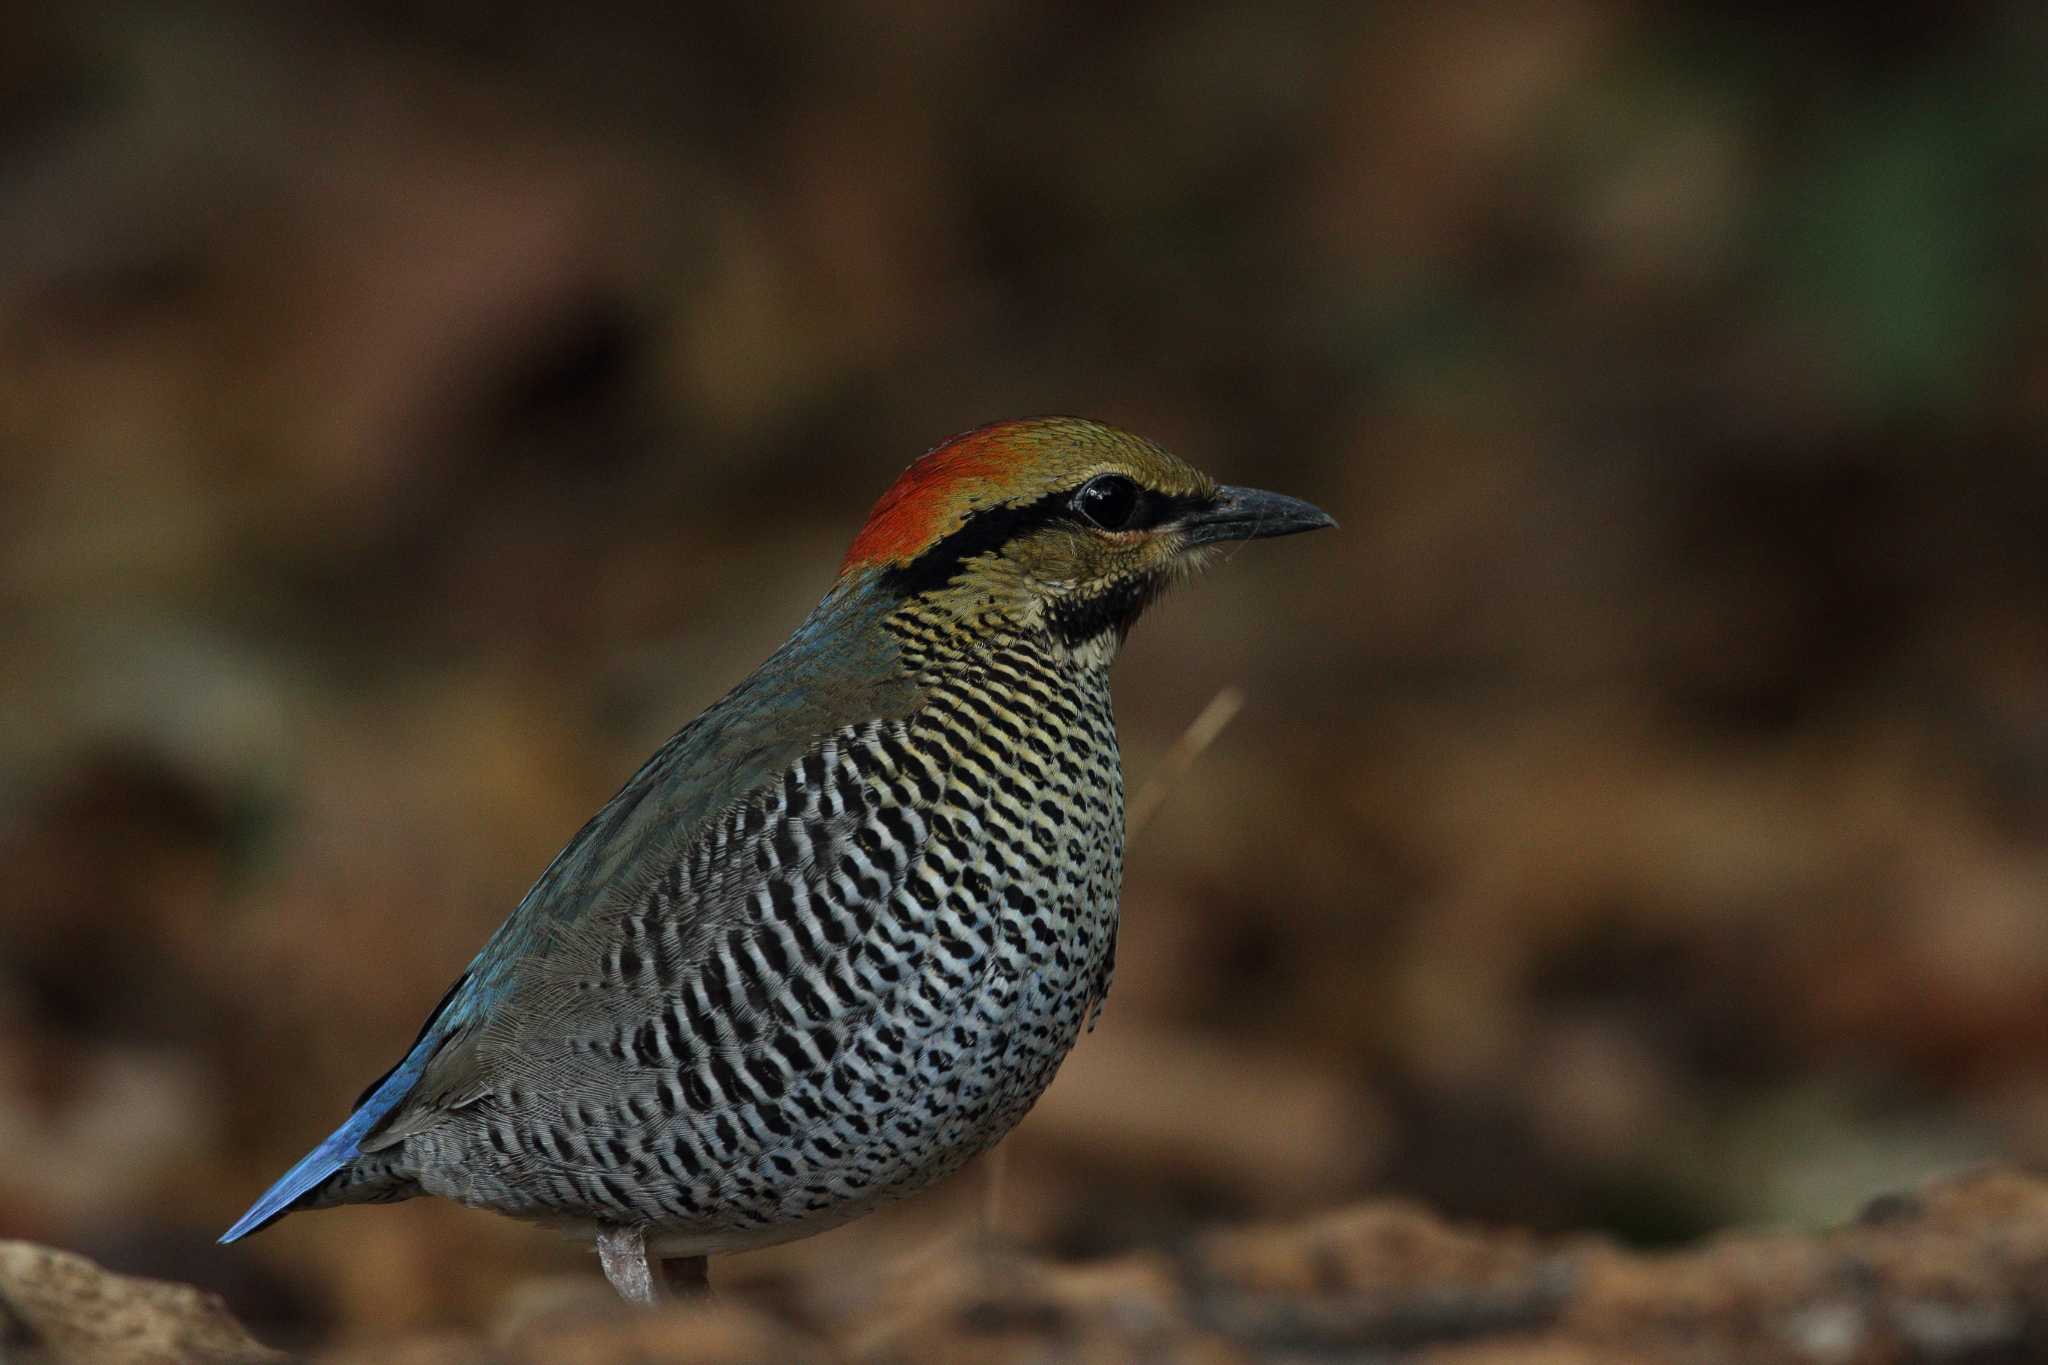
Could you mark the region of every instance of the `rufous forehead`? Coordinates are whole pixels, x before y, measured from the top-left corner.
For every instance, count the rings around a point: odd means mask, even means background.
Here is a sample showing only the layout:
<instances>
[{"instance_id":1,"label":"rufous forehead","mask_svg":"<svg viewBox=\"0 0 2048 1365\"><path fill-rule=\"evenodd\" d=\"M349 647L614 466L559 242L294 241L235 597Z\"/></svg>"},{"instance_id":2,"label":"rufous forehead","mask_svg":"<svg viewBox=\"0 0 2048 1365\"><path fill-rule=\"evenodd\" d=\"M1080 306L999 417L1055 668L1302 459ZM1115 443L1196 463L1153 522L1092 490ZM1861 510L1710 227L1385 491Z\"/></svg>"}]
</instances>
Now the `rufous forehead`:
<instances>
[{"instance_id":1,"label":"rufous forehead","mask_svg":"<svg viewBox=\"0 0 2048 1365\"><path fill-rule=\"evenodd\" d=\"M841 572L863 565L906 561L953 527L949 523L963 519L969 510L967 494L975 487L995 485L1006 473L1006 439L1000 428L982 428L949 440L915 461L878 500L842 563Z\"/></svg>"}]
</instances>

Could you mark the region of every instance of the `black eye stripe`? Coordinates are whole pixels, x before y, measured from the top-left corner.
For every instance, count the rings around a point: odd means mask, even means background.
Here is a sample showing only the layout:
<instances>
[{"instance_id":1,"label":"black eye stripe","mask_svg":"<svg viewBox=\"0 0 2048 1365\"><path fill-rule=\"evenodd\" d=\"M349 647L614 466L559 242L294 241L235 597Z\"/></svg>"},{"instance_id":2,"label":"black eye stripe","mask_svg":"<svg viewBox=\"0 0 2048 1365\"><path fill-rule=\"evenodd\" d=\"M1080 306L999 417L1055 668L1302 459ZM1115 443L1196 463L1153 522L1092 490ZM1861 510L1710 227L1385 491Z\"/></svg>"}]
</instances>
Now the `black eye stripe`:
<instances>
[{"instance_id":1,"label":"black eye stripe","mask_svg":"<svg viewBox=\"0 0 2048 1365\"><path fill-rule=\"evenodd\" d=\"M1102 530L1079 512L1075 504L1080 490L1096 480L1061 490L1020 506L997 506L976 510L960 527L935 543L906 565L886 570L881 585L907 595L934 590L953 580L967 560L1000 548L1015 538L1062 522L1096 531ZM1137 497L1129 517L1118 529L1126 532L1156 529L1209 506L1213 498L1204 494L1166 493L1137 485Z\"/></svg>"},{"instance_id":2,"label":"black eye stripe","mask_svg":"<svg viewBox=\"0 0 2048 1365\"><path fill-rule=\"evenodd\" d=\"M1209 507L1214 500L1211 496L1198 494L1170 494L1144 488L1140 493L1138 507L1123 529L1130 530L1154 529L1177 521L1195 512Z\"/></svg>"}]
</instances>

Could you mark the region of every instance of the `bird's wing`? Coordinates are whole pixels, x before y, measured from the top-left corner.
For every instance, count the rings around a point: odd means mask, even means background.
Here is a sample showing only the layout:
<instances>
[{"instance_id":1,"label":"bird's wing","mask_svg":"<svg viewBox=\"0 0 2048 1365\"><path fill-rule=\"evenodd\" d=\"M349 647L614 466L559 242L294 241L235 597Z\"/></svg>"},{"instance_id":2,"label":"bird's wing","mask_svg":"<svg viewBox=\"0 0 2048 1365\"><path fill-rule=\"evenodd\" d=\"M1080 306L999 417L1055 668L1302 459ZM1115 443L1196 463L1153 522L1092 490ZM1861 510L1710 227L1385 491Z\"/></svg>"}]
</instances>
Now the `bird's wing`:
<instances>
[{"instance_id":1,"label":"bird's wing","mask_svg":"<svg viewBox=\"0 0 2048 1365\"><path fill-rule=\"evenodd\" d=\"M364 1152L388 1147L461 1107L514 1084L557 1085L583 1076L616 1084L618 1058L591 1051L621 1027L644 1025L656 1014L649 1002L668 999L727 1030L745 1029L761 1003L748 997L748 972L784 940L749 929L771 887L809 888L838 875L871 800L835 770L917 708L919 691L901 678L881 631L856 631L828 614L852 610L829 597L800 632L752 676L662 747L560 853L470 966L401 1068L430 1053L415 1082L359 1144ZM820 659L810 642L819 635L865 640L872 657ZM851 892L885 899L895 888L878 884Z\"/></svg>"}]
</instances>

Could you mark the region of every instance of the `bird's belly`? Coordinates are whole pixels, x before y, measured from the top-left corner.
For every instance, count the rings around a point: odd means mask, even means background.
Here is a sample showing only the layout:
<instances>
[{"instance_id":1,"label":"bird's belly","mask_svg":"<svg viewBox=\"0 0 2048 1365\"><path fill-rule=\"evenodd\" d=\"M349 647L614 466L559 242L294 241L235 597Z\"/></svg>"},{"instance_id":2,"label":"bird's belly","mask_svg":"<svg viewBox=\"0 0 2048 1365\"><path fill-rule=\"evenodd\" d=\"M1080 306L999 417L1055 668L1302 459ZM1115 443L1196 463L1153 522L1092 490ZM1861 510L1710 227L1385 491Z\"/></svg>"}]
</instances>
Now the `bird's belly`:
<instances>
[{"instance_id":1,"label":"bird's belly","mask_svg":"<svg viewBox=\"0 0 2048 1365\"><path fill-rule=\"evenodd\" d=\"M962 988L947 991L933 972L849 1040L850 1061L794 1096L800 1110L807 1100L824 1113L825 1144L798 1141L780 1153L793 1169L768 1166L783 1177L751 1193L769 1196L746 1246L781 1240L843 1223L943 1178L1001 1139L1022 1118L1052 1080L1105 984L1117 917L1115 870L1098 862L1079 889L1048 881L1045 894L1068 893L1056 938L1039 942L1047 914L999 916L991 926L993 945ZM742 1188L726 1206L745 1205L749 1191Z\"/></svg>"},{"instance_id":2,"label":"bird's belly","mask_svg":"<svg viewBox=\"0 0 2048 1365\"><path fill-rule=\"evenodd\" d=\"M845 1224L946 1177L1002 1139L1039 1099L1074 1044L1102 988L1116 925L1114 889L1107 898L1076 907L1076 918L1092 926L1069 945L1066 967L1005 955L917 1041L898 1050L869 1044L871 1069L892 1079L883 1089L849 1092L821 1086L814 1101L838 1113L826 1126L845 1141L834 1161L804 1160L791 1150L795 1173L785 1172L770 1206L746 1217L665 1223L650 1232L650 1246L663 1256L720 1254L777 1244ZM912 1022L899 1016L868 1031L869 1037L907 1034ZM727 1201L727 1213L745 1203L744 1197Z\"/></svg>"}]
</instances>

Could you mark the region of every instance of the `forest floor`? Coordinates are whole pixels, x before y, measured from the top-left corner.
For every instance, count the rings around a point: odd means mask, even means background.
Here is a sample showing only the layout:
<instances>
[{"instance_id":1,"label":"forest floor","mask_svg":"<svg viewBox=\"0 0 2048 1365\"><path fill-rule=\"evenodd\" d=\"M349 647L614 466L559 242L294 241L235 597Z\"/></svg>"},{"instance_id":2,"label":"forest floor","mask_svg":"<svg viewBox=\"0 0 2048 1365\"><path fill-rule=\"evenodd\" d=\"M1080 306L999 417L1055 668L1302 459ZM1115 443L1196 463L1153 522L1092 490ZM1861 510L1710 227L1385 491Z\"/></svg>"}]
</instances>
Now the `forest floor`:
<instances>
[{"instance_id":1,"label":"forest floor","mask_svg":"<svg viewBox=\"0 0 2048 1365\"><path fill-rule=\"evenodd\" d=\"M1851 1224L1815 1234L1741 1229L1674 1252L1636 1253L1592 1236L1554 1237L1453 1225L1412 1202L1370 1201L1299 1222L1213 1231L1176 1248L1066 1264L990 1250L929 1257L867 1287L829 1320L806 1320L740 1292L647 1313L623 1309L596 1276L531 1280L508 1289L499 1321L485 1332L423 1335L314 1356L333 1365L606 1365L610 1362L1313 1360L1568 1365L1644 1362L1840 1365L2048 1360L2048 1179L1990 1169L1875 1201ZM48 1365L240 1365L294 1358L260 1344L213 1295L179 1285L113 1275L74 1255L19 1242L0 1244L0 1343L6 1360Z\"/></svg>"}]
</instances>

